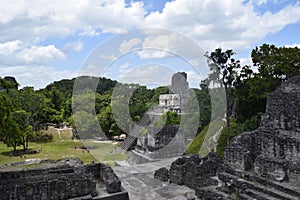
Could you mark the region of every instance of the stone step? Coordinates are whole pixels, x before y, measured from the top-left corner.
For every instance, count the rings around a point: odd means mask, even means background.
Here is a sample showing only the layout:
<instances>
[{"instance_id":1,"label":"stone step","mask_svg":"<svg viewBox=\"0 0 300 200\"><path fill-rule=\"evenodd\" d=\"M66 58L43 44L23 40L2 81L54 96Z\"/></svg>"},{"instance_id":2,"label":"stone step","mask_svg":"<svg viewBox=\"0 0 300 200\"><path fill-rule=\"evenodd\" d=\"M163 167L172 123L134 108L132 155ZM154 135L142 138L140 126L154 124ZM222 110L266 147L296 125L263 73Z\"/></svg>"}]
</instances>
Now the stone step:
<instances>
[{"instance_id":1,"label":"stone step","mask_svg":"<svg viewBox=\"0 0 300 200\"><path fill-rule=\"evenodd\" d=\"M251 199L264 200L277 200L274 198L270 197L270 196L265 194L261 192L256 191L256 190L247 189L243 191L244 193L242 194L245 194L251 197Z\"/></svg>"},{"instance_id":2,"label":"stone step","mask_svg":"<svg viewBox=\"0 0 300 200\"><path fill-rule=\"evenodd\" d=\"M281 183L271 180L266 179L258 176L256 176L251 172L244 172L236 170L233 171L225 171L228 173L239 177L253 182L256 182L262 185L266 186L271 187L282 192L289 194L296 197L300 197L300 192L299 188L293 186L288 184L287 182L281 182Z\"/></svg>"},{"instance_id":3,"label":"stone step","mask_svg":"<svg viewBox=\"0 0 300 200\"><path fill-rule=\"evenodd\" d=\"M300 196L295 196L291 194L278 190L267 185L263 185L257 182L253 182L248 180L246 180L235 175L230 174L225 172L219 172L218 175L219 179L226 184L226 183L230 183L234 188L239 188L244 194L243 189L244 191L249 190L247 191L252 190L258 193L258 192L261 194L265 194L261 197L269 197L269 199L276 198L274 199L289 200L298 200L299 198L298 197ZM246 193L246 194L250 196L251 192L249 192L249 194Z\"/></svg>"},{"instance_id":4,"label":"stone step","mask_svg":"<svg viewBox=\"0 0 300 200\"><path fill-rule=\"evenodd\" d=\"M239 195L237 199L240 200L253 200L254 198L253 197L243 193L239 194Z\"/></svg>"},{"instance_id":5,"label":"stone step","mask_svg":"<svg viewBox=\"0 0 300 200\"><path fill-rule=\"evenodd\" d=\"M228 197L224 192L220 191L215 187L214 186L210 186L208 187L203 187L196 189L196 194L197 198L201 199L202 200L209 200L213 199L218 200L228 200L232 199Z\"/></svg>"}]
</instances>

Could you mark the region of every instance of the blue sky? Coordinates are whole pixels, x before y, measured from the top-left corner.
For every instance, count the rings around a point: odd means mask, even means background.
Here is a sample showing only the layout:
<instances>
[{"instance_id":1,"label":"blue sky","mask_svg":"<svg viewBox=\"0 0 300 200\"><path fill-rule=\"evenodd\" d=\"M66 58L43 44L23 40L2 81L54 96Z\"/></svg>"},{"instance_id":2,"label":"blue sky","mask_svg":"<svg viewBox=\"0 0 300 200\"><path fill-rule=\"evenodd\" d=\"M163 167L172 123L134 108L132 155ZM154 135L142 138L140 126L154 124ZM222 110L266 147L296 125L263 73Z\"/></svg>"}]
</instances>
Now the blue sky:
<instances>
[{"instance_id":1,"label":"blue sky","mask_svg":"<svg viewBox=\"0 0 300 200\"><path fill-rule=\"evenodd\" d=\"M170 83L170 76L177 71L186 71L191 87L198 87L199 81L207 76L207 69L203 55L204 51L211 51L219 47L223 49L233 49L236 53L235 58L240 59L243 64L251 64L250 54L252 49L265 43L273 44L277 46L300 47L300 1L296 0L164 0L146 0L142 1L132 0L88 0L60 1L38 0L33 3L28 0L0 0L0 76L15 76L21 87L33 85L36 89L45 87L49 83L65 78L71 78L83 74L98 76L105 76L120 81L144 84L153 87Z\"/></svg>"}]
</instances>

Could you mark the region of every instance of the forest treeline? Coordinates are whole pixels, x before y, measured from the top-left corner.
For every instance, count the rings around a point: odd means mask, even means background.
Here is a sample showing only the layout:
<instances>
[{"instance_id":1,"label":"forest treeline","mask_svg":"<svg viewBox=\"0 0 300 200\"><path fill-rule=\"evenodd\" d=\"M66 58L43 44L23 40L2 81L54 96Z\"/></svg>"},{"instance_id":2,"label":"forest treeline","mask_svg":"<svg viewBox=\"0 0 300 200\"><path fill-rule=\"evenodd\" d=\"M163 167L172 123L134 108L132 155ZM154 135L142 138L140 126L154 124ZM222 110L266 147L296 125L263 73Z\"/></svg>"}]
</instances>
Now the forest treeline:
<instances>
[{"instance_id":1,"label":"forest treeline","mask_svg":"<svg viewBox=\"0 0 300 200\"><path fill-rule=\"evenodd\" d=\"M132 95L128 100L130 115L134 122L138 122L146 111L153 106L158 104L159 95L168 93L168 86L151 89L137 84L122 84L110 79L102 77L82 77L57 81L38 91L31 87L25 87L18 89L18 83L12 78L0 78L0 140L15 150L17 146L22 146L24 150L28 148L28 141L40 136L38 130L46 123L60 124L65 122L72 126L76 129L74 122L74 114L81 117L75 122L79 121L81 131L86 132L86 137L97 137L96 128L98 123L103 131L109 138L123 133L122 129L117 125L112 112L112 94L116 85L121 85L124 90L132 91ZM277 47L273 45L265 44L254 49L251 54L253 65L241 66L239 61L234 59L234 54L232 50L223 51L218 49L206 55L211 71L209 77L205 80L199 80L200 89L191 89L196 95L199 104L200 112L198 128L198 133L214 119L218 117L218 112L213 114L210 95L226 88L227 105L226 112L229 119L235 123L233 127L240 127L235 124L243 124L243 130L251 130L258 126L260 116L265 110L267 94L276 88L281 82L292 76L300 74L300 52L298 48ZM79 90L73 93L73 88L75 81L98 83L95 89L85 83ZM168 113L167 118L169 124L180 122L177 115ZM75 114L72 105L80 108ZM125 122L125 126L131 126ZM237 131L232 128L231 132ZM229 133L230 138L234 135ZM72 102L74 98L77 102ZM218 104L218 98L215 103ZM95 116L91 113L95 112Z\"/></svg>"}]
</instances>

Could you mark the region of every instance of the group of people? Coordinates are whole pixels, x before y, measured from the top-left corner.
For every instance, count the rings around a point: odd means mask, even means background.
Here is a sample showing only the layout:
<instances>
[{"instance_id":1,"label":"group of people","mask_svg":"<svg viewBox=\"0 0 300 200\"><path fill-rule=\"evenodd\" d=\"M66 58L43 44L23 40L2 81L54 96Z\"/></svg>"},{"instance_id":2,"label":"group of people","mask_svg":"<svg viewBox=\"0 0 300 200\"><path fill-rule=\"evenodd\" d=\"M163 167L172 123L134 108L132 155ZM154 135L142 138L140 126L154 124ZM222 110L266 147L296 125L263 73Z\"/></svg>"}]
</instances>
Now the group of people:
<instances>
[{"instance_id":1,"label":"group of people","mask_svg":"<svg viewBox=\"0 0 300 200\"><path fill-rule=\"evenodd\" d=\"M82 149L82 150L83 155L86 149L87 153L90 153L89 149L75 146L74 149L77 150L77 148Z\"/></svg>"}]
</instances>

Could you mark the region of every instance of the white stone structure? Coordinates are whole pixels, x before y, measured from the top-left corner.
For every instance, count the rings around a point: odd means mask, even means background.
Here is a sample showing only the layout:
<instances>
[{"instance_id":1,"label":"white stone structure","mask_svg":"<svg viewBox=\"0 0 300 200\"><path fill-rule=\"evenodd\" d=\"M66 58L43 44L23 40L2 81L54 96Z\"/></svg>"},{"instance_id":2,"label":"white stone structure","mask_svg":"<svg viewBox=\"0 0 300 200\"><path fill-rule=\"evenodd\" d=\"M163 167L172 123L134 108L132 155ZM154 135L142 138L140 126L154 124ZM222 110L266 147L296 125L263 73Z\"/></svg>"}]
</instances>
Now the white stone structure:
<instances>
[{"instance_id":1,"label":"white stone structure","mask_svg":"<svg viewBox=\"0 0 300 200\"><path fill-rule=\"evenodd\" d=\"M180 113L181 104L180 95L178 94L164 94L159 96L159 105L162 109L163 107L163 113L167 112L168 111L172 111Z\"/></svg>"}]
</instances>

